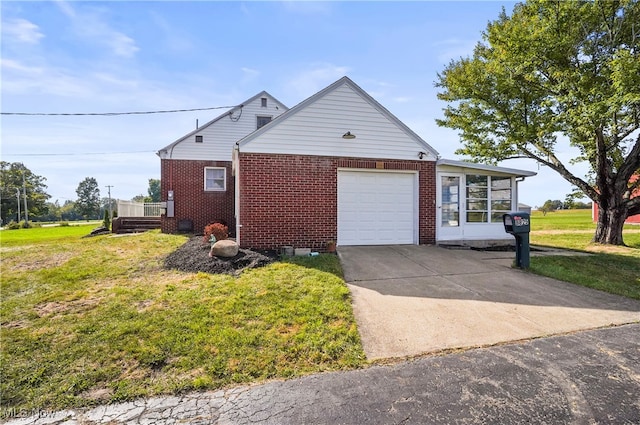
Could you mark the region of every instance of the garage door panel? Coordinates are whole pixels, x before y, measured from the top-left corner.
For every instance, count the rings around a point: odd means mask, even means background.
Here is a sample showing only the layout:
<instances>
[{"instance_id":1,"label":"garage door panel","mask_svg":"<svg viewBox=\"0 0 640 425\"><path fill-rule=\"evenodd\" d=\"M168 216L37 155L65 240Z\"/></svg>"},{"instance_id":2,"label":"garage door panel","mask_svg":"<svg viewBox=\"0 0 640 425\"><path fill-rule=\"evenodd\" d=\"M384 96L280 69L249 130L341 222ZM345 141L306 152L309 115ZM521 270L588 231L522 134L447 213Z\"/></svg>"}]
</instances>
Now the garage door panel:
<instances>
[{"instance_id":1,"label":"garage door panel","mask_svg":"<svg viewBox=\"0 0 640 425\"><path fill-rule=\"evenodd\" d=\"M417 182L414 173L338 171L338 244L346 245L415 244L416 191Z\"/></svg>"}]
</instances>

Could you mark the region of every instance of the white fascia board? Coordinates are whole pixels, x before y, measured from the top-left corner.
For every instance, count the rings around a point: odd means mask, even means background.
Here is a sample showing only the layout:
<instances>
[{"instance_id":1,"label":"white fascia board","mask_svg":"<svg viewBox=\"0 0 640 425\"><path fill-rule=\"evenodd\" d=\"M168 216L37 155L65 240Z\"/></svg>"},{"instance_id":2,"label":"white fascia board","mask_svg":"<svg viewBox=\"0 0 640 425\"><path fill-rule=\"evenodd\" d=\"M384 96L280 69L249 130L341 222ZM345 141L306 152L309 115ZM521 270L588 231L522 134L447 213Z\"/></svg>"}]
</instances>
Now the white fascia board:
<instances>
[{"instance_id":1,"label":"white fascia board","mask_svg":"<svg viewBox=\"0 0 640 425\"><path fill-rule=\"evenodd\" d=\"M447 166L473 170L483 171L495 173L499 173L512 175L520 177L531 177L537 175L537 173L530 171L489 165L456 160L442 159L438 159L436 166Z\"/></svg>"}]
</instances>

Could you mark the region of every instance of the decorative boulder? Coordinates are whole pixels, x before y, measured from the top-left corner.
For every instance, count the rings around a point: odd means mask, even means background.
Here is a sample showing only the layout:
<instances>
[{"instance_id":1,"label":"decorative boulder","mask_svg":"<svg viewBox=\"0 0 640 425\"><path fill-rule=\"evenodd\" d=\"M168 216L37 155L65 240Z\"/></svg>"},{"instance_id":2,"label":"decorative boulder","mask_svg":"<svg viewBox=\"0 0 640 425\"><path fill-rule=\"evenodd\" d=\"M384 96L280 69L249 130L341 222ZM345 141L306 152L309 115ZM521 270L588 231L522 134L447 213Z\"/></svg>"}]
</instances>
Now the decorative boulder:
<instances>
[{"instance_id":1,"label":"decorative boulder","mask_svg":"<svg viewBox=\"0 0 640 425\"><path fill-rule=\"evenodd\" d=\"M223 239L225 240L220 240L214 243L210 251L209 256L228 257L234 257L238 254L239 250L239 246L235 241L227 239Z\"/></svg>"}]
</instances>

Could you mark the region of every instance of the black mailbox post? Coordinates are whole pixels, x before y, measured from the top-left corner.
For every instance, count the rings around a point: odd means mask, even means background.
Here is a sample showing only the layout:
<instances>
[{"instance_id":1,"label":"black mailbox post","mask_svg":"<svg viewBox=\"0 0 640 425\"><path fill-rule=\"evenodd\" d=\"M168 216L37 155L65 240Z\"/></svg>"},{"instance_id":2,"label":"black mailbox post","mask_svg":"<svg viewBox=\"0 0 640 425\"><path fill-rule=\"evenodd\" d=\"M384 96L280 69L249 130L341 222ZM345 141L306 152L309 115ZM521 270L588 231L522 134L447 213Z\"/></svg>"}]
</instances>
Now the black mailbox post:
<instances>
[{"instance_id":1,"label":"black mailbox post","mask_svg":"<svg viewBox=\"0 0 640 425\"><path fill-rule=\"evenodd\" d=\"M530 262L530 247L529 243L530 223L530 217L529 213L523 212L511 212L503 215L503 222L506 232L514 235L516 242L516 266L524 269L529 268Z\"/></svg>"}]
</instances>

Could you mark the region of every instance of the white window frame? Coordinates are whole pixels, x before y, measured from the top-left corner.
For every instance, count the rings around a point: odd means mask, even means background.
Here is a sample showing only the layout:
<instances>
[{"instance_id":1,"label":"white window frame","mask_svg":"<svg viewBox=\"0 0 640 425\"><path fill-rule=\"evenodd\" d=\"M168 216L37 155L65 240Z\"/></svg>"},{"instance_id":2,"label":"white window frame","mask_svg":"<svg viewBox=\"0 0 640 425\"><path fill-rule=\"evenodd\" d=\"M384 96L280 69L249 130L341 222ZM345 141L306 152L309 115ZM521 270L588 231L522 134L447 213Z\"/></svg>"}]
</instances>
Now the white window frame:
<instances>
[{"instance_id":1,"label":"white window frame","mask_svg":"<svg viewBox=\"0 0 640 425\"><path fill-rule=\"evenodd\" d=\"M226 167L204 167L204 190L208 192L222 192L226 191L227 171ZM210 170L222 170L222 188L207 188L207 172ZM218 181L219 179L213 179Z\"/></svg>"},{"instance_id":2,"label":"white window frame","mask_svg":"<svg viewBox=\"0 0 640 425\"><path fill-rule=\"evenodd\" d=\"M499 189L495 190L509 190L510 194L510 199L499 199L499 201L509 201L511 205L513 205L515 196L514 189L514 181L513 177L488 174L474 173L472 174L465 174L465 180L464 184L465 192L465 205L464 212L465 224L472 225L481 225L502 223L502 220L495 219L495 221L492 219L494 212L508 212L507 210L497 209L493 209L493 193L494 189L492 184L494 178L509 180L509 188ZM487 198L468 198L468 176L478 176L487 177L487 187L486 185L487 194ZM487 204L487 210L468 210L469 203L480 200L486 200ZM486 213L486 221L468 221L468 213L473 211Z\"/></svg>"}]
</instances>

